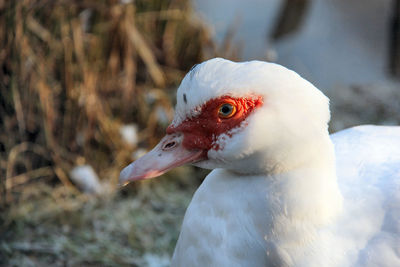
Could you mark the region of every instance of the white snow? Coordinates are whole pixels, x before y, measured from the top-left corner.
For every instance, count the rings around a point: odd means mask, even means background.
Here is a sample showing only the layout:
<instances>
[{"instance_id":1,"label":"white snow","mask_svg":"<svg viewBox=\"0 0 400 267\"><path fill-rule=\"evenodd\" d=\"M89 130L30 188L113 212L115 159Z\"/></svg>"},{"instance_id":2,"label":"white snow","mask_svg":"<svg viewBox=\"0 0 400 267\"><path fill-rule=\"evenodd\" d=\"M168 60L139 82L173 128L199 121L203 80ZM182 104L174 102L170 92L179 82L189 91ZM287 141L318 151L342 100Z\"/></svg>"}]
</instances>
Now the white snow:
<instances>
[{"instance_id":1,"label":"white snow","mask_svg":"<svg viewBox=\"0 0 400 267\"><path fill-rule=\"evenodd\" d=\"M133 124L129 124L121 126L120 131L120 133L124 141L128 144L132 146L136 146L138 142L138 129L137 125Z\"/></svg>"},{"instance_id":2,"label":"white snow","mask_svg":"<svg viewBox=\"0 0 400 267\"><path fill-rule=\"evenodd\" d=\"M84 165L80 166L77 166L73 168L70 172L70 176L72 181L82 190L87 193L95 193L97 194L102 192L102 186L99 180L98 176L94 170L90 165Z\"/></svg>"}]
</instances>

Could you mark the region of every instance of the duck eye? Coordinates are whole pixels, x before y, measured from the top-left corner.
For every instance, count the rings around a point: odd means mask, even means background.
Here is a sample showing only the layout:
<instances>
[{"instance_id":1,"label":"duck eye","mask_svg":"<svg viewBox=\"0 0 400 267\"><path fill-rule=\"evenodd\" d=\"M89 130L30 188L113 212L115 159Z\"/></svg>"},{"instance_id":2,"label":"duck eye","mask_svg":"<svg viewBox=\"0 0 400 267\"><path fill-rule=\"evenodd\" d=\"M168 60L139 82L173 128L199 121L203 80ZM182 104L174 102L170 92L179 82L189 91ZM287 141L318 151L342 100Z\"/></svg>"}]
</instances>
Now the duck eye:
<instances>
[{"instance_id":1,"label":"duck eye","mask_svg":"<svg viewBox=\"0 0 400 267\"><path fill-rule=\"evenodd\" d=\"M218 112L219 117L224 119L232 117L236 112L236 107L231 104L225 103L220 106Z\"/></svg>"}]
</instances>

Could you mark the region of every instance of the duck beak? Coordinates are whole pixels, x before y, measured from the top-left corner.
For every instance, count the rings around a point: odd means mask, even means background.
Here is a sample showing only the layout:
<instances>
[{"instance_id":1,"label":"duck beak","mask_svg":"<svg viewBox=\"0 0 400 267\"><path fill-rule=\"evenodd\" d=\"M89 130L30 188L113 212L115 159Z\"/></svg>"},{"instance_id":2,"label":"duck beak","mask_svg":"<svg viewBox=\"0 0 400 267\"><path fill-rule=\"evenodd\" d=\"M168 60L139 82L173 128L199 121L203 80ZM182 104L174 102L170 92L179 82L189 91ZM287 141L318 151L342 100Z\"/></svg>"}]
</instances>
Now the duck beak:
<instances>
[{"instance_id":1,"label":"duck beak","mask_svg":"<svg viewBox=\"0 0 400 267\"><path fill-rule=\"evenodd\" d=\"M201 160L205 158L205 153L201 150L188 150L182 145L183 135L174 133L166 135L151 151L146 154L123 169L120 174L119 182L122 186L132 181L147 179L159 176L173 168L189 163L193 163Z\"/></svg>"}]
</instances>

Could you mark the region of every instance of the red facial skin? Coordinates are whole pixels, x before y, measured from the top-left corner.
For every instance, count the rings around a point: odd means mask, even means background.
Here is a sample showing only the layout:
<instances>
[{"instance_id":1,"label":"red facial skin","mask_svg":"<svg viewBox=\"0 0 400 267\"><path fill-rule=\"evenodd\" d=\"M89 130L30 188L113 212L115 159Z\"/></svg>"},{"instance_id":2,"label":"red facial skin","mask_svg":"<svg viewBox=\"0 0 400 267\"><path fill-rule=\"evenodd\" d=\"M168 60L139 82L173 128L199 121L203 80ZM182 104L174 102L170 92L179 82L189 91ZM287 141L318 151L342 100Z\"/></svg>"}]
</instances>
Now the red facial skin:
<instances>
[{"instance_id":1,"label":"red facial skin","mask_svg":"<svg viewBox=\"0 0 400 267\"><path fill-rule=\"evenodd\" d=\"M207 102L202 106L200 115L196 116L195 118L187 119L177 126L170 125L166 130L167 134L171 134L179 132L184 134L184 137L182 145L189 150L203 150L206 156L208 150L212 148L217 150L220 148L214 143L220 134L229 132L230 130L240 126L241 123L251 114L253 110L259 107L263 104L263 98L259 96L253 97L235 98L228 96L223 96L216 99L213 99ZM236 107L236 111L232 117L224 118L219 115L219 110L220 106L227 103Z\"/></svg>"}]
</instances>

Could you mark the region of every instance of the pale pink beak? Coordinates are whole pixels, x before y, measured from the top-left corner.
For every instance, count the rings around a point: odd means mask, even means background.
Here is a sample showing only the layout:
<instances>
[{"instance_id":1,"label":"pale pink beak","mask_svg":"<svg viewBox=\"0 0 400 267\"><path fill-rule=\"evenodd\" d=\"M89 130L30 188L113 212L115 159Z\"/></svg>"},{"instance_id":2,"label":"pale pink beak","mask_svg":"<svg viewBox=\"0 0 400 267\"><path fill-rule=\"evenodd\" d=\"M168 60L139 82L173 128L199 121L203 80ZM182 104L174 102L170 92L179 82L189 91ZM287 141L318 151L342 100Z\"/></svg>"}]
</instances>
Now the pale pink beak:
<instances>
[{"instance_id":1,"label":"pale pink beak","mask_svg":"<svg viewBox=\"0 0 400 267\"><path fill-rule=\"evenodd\" d=\"M183 135L178 133L167 135L149 152L123 169L120 174L119 183L122 185L126 184L132 181L147 179L159 176L173 168L180 166L186 163L193 163L205 159L204 151L200 150L189 150L182 146Z\"/></svg>"}]
</instances>

